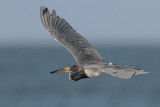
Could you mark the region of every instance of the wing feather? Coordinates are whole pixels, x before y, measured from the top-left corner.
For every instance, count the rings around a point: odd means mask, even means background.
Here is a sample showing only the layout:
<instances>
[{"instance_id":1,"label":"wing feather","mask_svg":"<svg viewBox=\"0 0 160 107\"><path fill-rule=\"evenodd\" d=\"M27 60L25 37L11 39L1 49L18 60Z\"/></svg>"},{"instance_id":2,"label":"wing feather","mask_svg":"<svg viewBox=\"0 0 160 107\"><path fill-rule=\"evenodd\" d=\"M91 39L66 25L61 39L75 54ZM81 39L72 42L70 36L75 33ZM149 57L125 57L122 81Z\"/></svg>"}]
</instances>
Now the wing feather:
<instances>
[{"instance_id":1,"label":"wing feather","mask_svg":"<svg viewBox=\"0 0 160 107\"><path fill-rule=\"evenodd\" d=\"M94 47L92 47L88 41L82 36L73 29L66 20L57 16L55 11L54 9L51 15L48 9L43 6L41 6L40 10L40 14L41 20L43 24L46 29L51 35L51 36L64 46L73 56L77 62L78 63L87 62L85 61L91 60L98 61L102 61L102 57L101 56Z\"/></svg>"}]
</instances>

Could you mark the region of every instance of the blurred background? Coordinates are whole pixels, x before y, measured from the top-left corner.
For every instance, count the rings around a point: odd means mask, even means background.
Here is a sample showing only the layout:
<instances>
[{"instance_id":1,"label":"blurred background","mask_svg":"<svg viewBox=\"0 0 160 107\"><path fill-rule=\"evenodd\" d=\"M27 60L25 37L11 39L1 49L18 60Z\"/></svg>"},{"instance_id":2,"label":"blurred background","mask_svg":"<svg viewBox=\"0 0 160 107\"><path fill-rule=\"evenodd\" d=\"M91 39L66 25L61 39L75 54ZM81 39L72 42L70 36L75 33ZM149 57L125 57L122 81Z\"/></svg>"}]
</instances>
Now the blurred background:
<instances>
[{"instance_id":1,"label":"blurred background","mask_svg":"<svg viewBox=\"0 0 160 107\"><path fill-rule=\"evenodd\" d=\"M45 107L76 107L87 106L95 107L99 106L104 107L122 107L126 106L135 107L160 107L160 87L159 83L160 79L159 65L160 57L160 11L160 6L159 8L160 1L156 0L86 0L81 0L77 1L73 0L41 0L37 1L25 0L13 0L15 1L6 0L0 2L0 14L1 18L0 23L0 97L0 106L3 107ZM68 73L63 73L50 75L49 72L69 66L76 63L70 53L63 47L56 42L47 32L42 25L39 15L39 10L41 5L48 7L50 11L54 8L60 17L64 18L81 34L91 42L91 43L99 52L106 62L112 62L118 65L138 66L151 74L139 76L126 80L116 78L109 75L94 78L86 79L76 82L72 82L68 80Z\"/></svg>"}]
</instances>

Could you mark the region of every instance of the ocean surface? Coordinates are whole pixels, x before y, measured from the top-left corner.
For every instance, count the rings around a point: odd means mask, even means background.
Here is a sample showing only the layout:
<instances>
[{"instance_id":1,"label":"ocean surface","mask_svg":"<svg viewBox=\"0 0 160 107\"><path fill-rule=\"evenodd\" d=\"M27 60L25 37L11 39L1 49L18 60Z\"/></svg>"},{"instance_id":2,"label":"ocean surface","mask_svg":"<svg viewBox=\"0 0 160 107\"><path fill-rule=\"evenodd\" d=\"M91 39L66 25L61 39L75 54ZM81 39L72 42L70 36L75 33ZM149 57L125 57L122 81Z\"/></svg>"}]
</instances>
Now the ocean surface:
<instances>
[{"instance_id":1,"label":"ocean surface","mask_svg":"<svg viewBox=\"0 0 160 107\"><path fill-rule=\"evenodd\" d=\"M104 61L108 62L112 62L118 65L138 66L139 68L143 69L147 72L151 72L149 74L141 76L136 76L130 79L121 79L106 75L98 77L81 80L77 82L73 82L68 80L68 73L49 74L51 71L63 68L72 65L76 63L74 59L71 55L66 49L62 48L42 47L44 48L26 48L20 47L22 48L0 48L0 107L160 107L160 48L135 47L117 48L108 48L102 47L97 49L103 57Z\"/></svg>"}]
</instances>

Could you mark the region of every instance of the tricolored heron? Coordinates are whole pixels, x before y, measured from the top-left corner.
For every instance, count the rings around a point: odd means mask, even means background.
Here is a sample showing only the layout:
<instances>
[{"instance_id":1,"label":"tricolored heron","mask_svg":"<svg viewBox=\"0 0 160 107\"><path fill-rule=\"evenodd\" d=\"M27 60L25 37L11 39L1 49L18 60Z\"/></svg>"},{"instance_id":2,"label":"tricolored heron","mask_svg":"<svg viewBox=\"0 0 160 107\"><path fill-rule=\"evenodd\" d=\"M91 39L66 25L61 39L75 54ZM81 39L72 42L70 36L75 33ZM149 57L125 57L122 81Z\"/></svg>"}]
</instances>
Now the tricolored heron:
<instances>
[{"instance_id":1,"label":"tricolored heron","mask_svg":"<svg viewBox=\"0 0 160 107\"><path fill-rule=\"evenodd\" d=\"M41 6L40 9L40 14L41 20L43 24L46 29L51 35L54 39L64 46L73 56L75 59L77 63L77 64L65 68L60 70L57 70L50 73L65 72L69 72L69 79L73 81L76 81L82 79L91 77L95 77L106 74L109 74L113 76L125 79L130 78L136 75L139 75L149 73L144 71L136 67L122 66L114 65L116 64L108 63L104 62L101 56L93 46L82 36L80 34L76 32L76 30L72 28L68 22L64 19L56 15L56 13L54 9L51 14L47 8L43 6Z\"/></svg>"}]
</instances>

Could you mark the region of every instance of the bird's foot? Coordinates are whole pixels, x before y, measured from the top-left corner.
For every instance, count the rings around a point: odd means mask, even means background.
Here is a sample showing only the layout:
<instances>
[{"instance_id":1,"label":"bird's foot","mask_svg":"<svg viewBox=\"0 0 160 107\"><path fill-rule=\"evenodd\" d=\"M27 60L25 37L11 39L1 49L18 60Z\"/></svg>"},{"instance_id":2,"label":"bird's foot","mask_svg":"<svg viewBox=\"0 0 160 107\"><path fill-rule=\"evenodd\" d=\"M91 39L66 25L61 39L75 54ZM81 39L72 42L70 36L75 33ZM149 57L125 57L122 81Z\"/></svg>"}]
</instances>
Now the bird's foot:
<instances>
[{"instance_id":1,"label":"bird's foot","mask_svg":"<svg viewBox=\"0 0 160 107\"><path fill-rule=\"evenodd\" d=\"M135 66L133 67L131 68L133 69L138 70L142 70L136 66Z\"/></svg>"}]
</instances>

